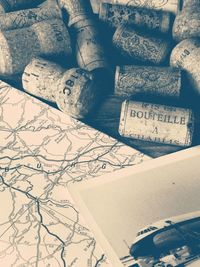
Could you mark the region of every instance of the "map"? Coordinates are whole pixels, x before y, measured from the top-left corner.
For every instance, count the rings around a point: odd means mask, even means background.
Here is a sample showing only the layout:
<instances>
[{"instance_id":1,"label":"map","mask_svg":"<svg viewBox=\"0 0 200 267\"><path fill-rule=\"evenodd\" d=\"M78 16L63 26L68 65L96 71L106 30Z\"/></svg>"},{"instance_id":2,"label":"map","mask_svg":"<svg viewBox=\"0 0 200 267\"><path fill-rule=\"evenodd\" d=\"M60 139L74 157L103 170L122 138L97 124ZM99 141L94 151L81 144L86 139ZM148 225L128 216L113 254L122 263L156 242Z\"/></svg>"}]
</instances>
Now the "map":
<instances>
[{"instance_id":1,"label":"map","mask_svg":"<svg viewBox=\"0 0 200 267\"><path fill-rule=\"evenodd\" d=\"M125 145L106 135L97 131L30 96L10 86L4 82L0 82L0 204L0 266L8 267L89 267L110 266L103 251L88 228L67 190L69 184L79 182L132 165L137 164L149 158L138 151Z\"/></svg>"}]
</instances>

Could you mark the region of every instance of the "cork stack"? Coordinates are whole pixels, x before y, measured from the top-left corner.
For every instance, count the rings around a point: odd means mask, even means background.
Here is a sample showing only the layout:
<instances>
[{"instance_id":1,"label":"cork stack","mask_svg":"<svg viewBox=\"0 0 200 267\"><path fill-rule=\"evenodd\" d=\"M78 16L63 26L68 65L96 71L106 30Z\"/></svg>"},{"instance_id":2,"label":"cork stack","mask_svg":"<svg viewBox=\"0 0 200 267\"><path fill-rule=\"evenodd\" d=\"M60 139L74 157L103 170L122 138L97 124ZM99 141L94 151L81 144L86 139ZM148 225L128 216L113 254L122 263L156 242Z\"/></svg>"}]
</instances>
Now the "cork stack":
<instances>
[{"instance_id":1,"label":"cork stack","mask_svg":"<svg viewBox=\"0 0 200 267\"><path fill-rule=\"evenodd\" d=\"M57 104L58 108L71 116L81 119L89 116L101 98L105 98L107 93L108 77L112 77L114 95L120 98L119 104L126 99L121 109L119 132L122 136L149 141L181 146L190 146L192 143L194 127L194 115L192 110L182 104L183 82L184 84L183 73L186 72L191 85L191 95L194 91L199 95L200 91L199 62L199 40L197 39L200 26L198 18L199 10L199 2L185 0L181 8L178 0L160 1L129 1L127 6L125 1L115 0L100 4L99 15L99 23L93 13L89 0L49 0L38 6L43 1L38 1L34 8L28 9L30 3L20 0L17 7L15 1L7 0L7 8L10 4L9 13L0 14L0 77L23 74L22 81L24 90L33 95ZM23 5L26 9L13 12L12 11ZM107 50L108 46L115 56L114 60ZM172 38L180 43L173 47ZM105 41L105 35L111 39ZM70 65L70 70L63 66ZM140 102L136 101L139 94ZM162 105L165 100L168 105ZM64 17L61 8L65 11ZM175 13L176 17L173 25Z\"/></svg>"}]
</instances>

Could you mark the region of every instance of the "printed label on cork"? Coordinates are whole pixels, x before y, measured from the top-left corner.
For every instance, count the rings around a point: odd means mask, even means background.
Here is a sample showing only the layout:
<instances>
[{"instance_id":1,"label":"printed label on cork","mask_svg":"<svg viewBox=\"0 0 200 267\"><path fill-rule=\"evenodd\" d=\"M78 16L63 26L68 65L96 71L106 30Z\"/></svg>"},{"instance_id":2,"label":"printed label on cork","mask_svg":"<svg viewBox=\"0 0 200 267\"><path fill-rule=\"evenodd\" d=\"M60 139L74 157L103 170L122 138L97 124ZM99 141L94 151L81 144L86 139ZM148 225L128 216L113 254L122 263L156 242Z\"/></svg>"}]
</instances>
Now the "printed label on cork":
<instances>
[{"instance_id":1,"label":"printed label on cork","mask_svg":"<svg viewBox=\"0 0 200 267\"><path fill-rule=\"evenodd\" d=\"M125 101L122 105L121 116L120 120L119 133L123 136L148 141L169 144L181 146L187 146L191 145L192 141L192 137L194 126L193 112L189 109L180 108L161 105L139 102L129 101Z\"/></svg>"}]
</instances>

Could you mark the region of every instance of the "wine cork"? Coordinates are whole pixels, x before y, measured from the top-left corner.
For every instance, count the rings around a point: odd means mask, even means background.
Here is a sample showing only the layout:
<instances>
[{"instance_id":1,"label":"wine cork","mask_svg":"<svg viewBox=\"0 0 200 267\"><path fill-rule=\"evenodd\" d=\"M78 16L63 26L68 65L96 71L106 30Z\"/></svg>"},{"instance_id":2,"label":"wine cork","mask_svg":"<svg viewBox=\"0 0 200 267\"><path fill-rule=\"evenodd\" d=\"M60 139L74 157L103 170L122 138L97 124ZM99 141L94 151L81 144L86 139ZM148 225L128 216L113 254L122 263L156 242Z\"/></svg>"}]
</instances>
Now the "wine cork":
<instances>
[{"instance_id":1,"label":"wine cork","mask_svg":"<svg viewBox=\"0 0 200 267\"><path fill-rule=\"evenodd\" d=\"M92 109L96 103L98 90L94 77L91 73L86 70L78 68L74 68L69 70L65 70L57 64L39 57L33 59L26 67L22 76L22 82L24 90L34 95L42 98L49 101L55 102L60 110L69 115L76 118L84 118Z\"/></svg>"},{"instance_id":2,"label":"wine cork","mask_svg":"<svg viewBox=\"0 0 200 267\"><path fill-rule=\"evenodd\" d=\"M104 2L113 4L117 4L129 6L138 7L156 10L160 10L170 12L176 14L178 14L177 13L179 9L179 0L149 0L151 1L143 0L138 0L140 1L134 0L104 0ZM93 3L93 6L95 6L95 10L98 10L97 5L102 1L96 0L91 0L92 2L96 2L96 4Z\"/></svg>"},{"instance_id":3,"label":"wine cork","mask_svg":"<svg viewBox=\"0 0 200 267\"><path fill-rule=\"evenodd\" d=\"M183 9L176 17L173 25L172 34L175 41L179 42L182 40L194 37L200 37L200 18L199 20L200 14L200 5L196 6L195 5L193 6L187 6L189 7Z\"/></svg>"},{"instance_id":4,"label":"wine cork","mask_svg":"<svg viewBox=\"0 0 200 267\"><path fill-rule=\"evenodd\" d=\"M121 5L115 5L107 3L101 3L100 5L99 18L103 21L107 23L112 27L117 27L125 23L134 24L138 26L146 28L150 30L154 30L162 33L166 33L170 30L171 24L171 16L169 12L164 12L160 11L150 10L143 8L134 7Z\"/></svg>"},{"instance_id":5,"label":"wine cork","mask_svg":"<svg viewBox=\"0 0 200 267\"><path fill-rule=\"evenodd\" d=\"M69 16L68 26L71 26L81 20L87 19L87 18L92 16L92 9L89 0L58 0L59 6L65 9Z\"/></svg>"},{"instance_id":6,"label":"wine cork","mask_svg":"<svg viewBox=\"0 0 200 267\"><path fill-rule=\"evenodd\" d=\"M195 6L197 6L195 7L200 6L200 1L198 0L182 0L182 9L190 8Z\"/></svg>"},{"instance_id":7,"label":"wine cork","mask_svg":"<svg viewBox=\"0 0 200 267\"><path fill-rule=\"evenodd\" d=\"M142 102L130 101L127 100L123 102L121 112L119 129L119 133L123 136L137 139L142 140L154 142L174 145L186 147L192 145L192 140L194 128L194 116L192 110L188 109L174 107L170 106L160 105Z\"/></svg>"},{"instance_id":8,"label":"wine cork","mask_svg":"<svg viewBox=\"0 0 200 267\"><path fill-rule=\"evenodd\" d=\"M141 61L144 62L150 62L155 64L159 64L163 62L166 58L170 50L170 43L168 40L158 37L153 37L148 33L144 33L134 30L132 25L123 25L119 27L118 27L115 32L113 38L113 43L116 48L121 52L121 54L132 59L136 59Z\"/></svg>"},{"instance_id":9,"label":"wine cork","mask_svg":"<svg viewBox=\"0 0 200 267\"><path fill-rule=\"evenodd\" d=\"M23 28L10 31L0 32L0 75L7 76L22 73L25 67L30 61L34 57L41 55L51 56L52 55L56 56L60 55L67 56L71 55L71 47L69 34L64 24L61 20L57 19L50 20L39 22L34 24L30 27Z\"/></svg>"},{"instance_id":10,"label":"wine cork","mask_svg":"<svg viewBox=\"0 0 200 267\"><path fill-rule=\"evenodd\" d=\"M200 95L200 43L199 39L192 38L194 39L187 39L182 41L177 45L175 47L172 51L170 59L170 65L173 67L177 67L186 71L187 75L188 78L191 84L193 89L195 90L198 95Z\"/></svg>"},{"instance_id":11,"label":"wine cork","mask_svg":"<svg viewBox=\"0 0 200 267\"><path fill-rule=\"evenodd\" d=\"M156 96L161 97L172 98L176 99L180 97L181 87L181 71L178 69L168 67L144 66L140 66L128 65L126 66L117 66L115 74L115 94L120 95L126 97L130 97L138 94L142 94L146 96Z\"/></svg>"},{"instance_id":12,"label":"wine cork","mask_svg":"<svg viewBox=\"0 0 200 267\"><path fill-rule=\"evenodd\" d=\"M59 78L61 78L63 74L65 71L62 67L57 64L39 57L37 58L33 58L29 64L26 67L23 73L22 78L22 83L24 90L34 95L35 96L40 97L46 100L54 102L56 101L55 96L55 92L56 90L55 85Z\"/></svg>"},{"instance_id":13,"label":"wine cork","mask_svg":"<svg viewBox=\"0 0 200 267\"><path fill-rule=\"evenodd\" d=\"M0 5L0 13L5 13L20 9L27 8L35 7L36 6L42 2L42 0L11 0L1 0Z\"/></svg>"},{"instance_id":14,"label":"wine cork","mask_svg":"<svg viewBox=\"0 0 200 267\"><path fill-rule=\"evenodd\" d=\"M73 68L64 73L64 75L58 80L57 84L57 88L55 96L56 98L56 102L60 110L76 118L80 119L86 117L93 108L97 101L98 89L96 85L95 80L92 74L86 70L77 68Z\"/></svg>"},{"instance_id":15,"label":"wine cork","mask_svg":"<svg viewBox=\"0 0 200 267\"><path fill-rule=\"evenodd\" d=\"M109 63L108 65L106 54L103 46L96 26L93 21L89 20L82 20L73 25L74 32L76 36L76 48L75 50L77 62L80 68L83 68L89 71L92 71L96 69L102 68L109 69Z\"/></svg>"},{"instance_id":16,"label":"wine cork","mask_svg":"<svg viewBox=\"0 0 200 267\"><path fill-rule=\"evenodd\" d=\"M50 19L60 18L62 17L60 8L56 4L54 5L50 4L52 5L46 5L44 8L43 6L36 8L21 10L13 12L6 13L0 15L0 30L3 31L10 30L27 27L32 25L35 23Z\"/></svg>"}]
</instances>

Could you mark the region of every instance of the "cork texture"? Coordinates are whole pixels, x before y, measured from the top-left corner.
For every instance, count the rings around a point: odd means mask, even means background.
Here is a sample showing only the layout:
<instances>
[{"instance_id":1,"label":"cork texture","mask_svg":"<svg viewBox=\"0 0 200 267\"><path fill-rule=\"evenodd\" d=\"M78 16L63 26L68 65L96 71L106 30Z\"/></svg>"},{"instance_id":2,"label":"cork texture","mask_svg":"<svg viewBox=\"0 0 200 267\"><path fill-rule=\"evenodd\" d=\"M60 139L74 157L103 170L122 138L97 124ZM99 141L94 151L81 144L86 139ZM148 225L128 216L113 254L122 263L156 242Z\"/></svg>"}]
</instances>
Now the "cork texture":
<instances>
[{"instance_id":1,"label":"cork texture","mask_svg":"<svg viewBox=\"0 0 200 267\"><path fill-rule=\"evenodd\" d=\"M141 27L145 27L147 29L156 31L164 33L168 32L170 28L170 21L171 17L169 12L165 12L153 10L148 10L148 9L129 6L121 5L116 5L102 2L100 5L99 18L103 21L107 23L112 27L117 27L125 23L134 24Z\"/></svg>"},{"instance_id":2,"label":"cork texture","mask_svg":"<svg viewBox=\"0 0 200 267\"><path fill-rule=\"evenodd\" d=\"M194 126L194 117L192 111L193 110L174 107L171 107L163 105L159 105L141 102L128 101L124 101L122 105L120 121L119 132L122 136L148 141L166 144L181 146L185 147L191 145L192 141Z\"/></svg>"},{"instance_id":3,"label":"cork texture","mask_svg":"<svg viewBox=\"0 0 200 267\"><path fill-rule=\"evenodd\" d=\"M76 33L76 48L75 50L77 62L80 68L83 68L89 71L91 71L100 68L109 68L106 55L98 33L96 29L96 25L90 20L83 20L73 26L75 27L74 28Z\"/></svg>"},{"instance_id":4,"label":"cork texture","mask_svg":"<svg viewBox=\"0 0 200 267\"><path fill-rule=\"evenodd\" d=\"M68 25L71 26L76 23L87 18L88 16L91 17L92 15L92 11L89 0L58 0L59 5L63 8L65 9L68 14L69 18Z\"/></svg>"},{"instance_id":5,"label":"cork texture","mask_svg":"<svg viewBox=\"0 0 200 267\"><path fill-rule=\"evenodd\" d=\"M181 71L178 69L168 67L164 67L140 66L128 65L130 66L117 66L115 74L115 94L120 95L126 97L130 97L139 94L155 96L162 97L179 98L181 90Z\"/></svg>"},{"instance_id":6,"label":"cork texture","mask_svg":"<svg viewBox=\"0 0 200 267\"><path fill-rule=\"evenodd\" d=\"M190 8L195 6L197 6L195 7L200 6L200 1L198 0L183 0L183 4L182 9Z\"/></svg>"},{"instance_id":7,"label":"cork texture","mask_svg":"<svg viewBox=\"0 0 200 267\"><path fill-rule=\"evenodd\" d=\"M9 12L20 9L29 8L35 7L43 1L39 0L1 0L0 5L0 13L4 13Z\"/></svg>"},{"instance_id":8,"label":"cork texture","mask_svg":"<svg viewBox=\"0 0 200 267\"><path fill-rule=\"evenodd\" d=\"M0 64L0 74L4 76L22 73L25 67L31 60L33 58L40 55L58 55L62 54L65 56L71 55L71 44L69 34L66 27L61 20L57 19L52 20L44 21L36 23L30 27L23 28L9 31L1 32L0 37L0 43L2 44L0 48L0 60L2 64Z\"/></svg>"},{"instance_id":9,"label":"cork texture","mask_svg":"<svg viewBox=\"0 0 200 267\"><path fill-rule=\"evenodd\" d=\"M64 72L64 69L59 66L59 65L47 60L45 60L41 58L35 58L31 60L31 61L26 67L22 76L22 83L24 90L34 95L42 98L49 101L55 102L55 93L57 89L56 87L56 83L60 77L61 77Z\"/></svg>"},{"instance_id":10,"label":"cork texture","mask_svg":"<svg viewBox=\"0 0 200 267\"><path fill-rule=\"evenodd\" d=\"M183 10L180 14L177 15L174 22L172 31L173 35L173 37L175 40L180 42L182 40L189 38L196 37L200 37L200 4L197 8L197 6L195 6L192 8L188 9L188 8Z\"/></svg>"},{"instance_id":11,"label":"cork texture","mask_svg":"<svg viewBox=\"0 0 200 267\"><path fill-rule=\"evenodd\" d=\"M115 4L120 4L129 6L140 7L150 9L160 10L175 13L173 14L177 14L179 7L179 0L149 0L151 1L143 0L107 0L104 2Z\"/></svg>"},{"instance_id":12,"label":"cork texture","mask_svg":"<svg viewBox=\"0 0 200 267\"><path fill-rule=\"evenodd\" d=\"M65 72L63 76L58 80L57 84L57 88L55 98L56 96L56 102L60 110L67 114L71 115L72 117L79 118L84 118L91 110L96 103L96 97L98 89L95 84L92 74L85 70L77 68L73 68Z\"/></svg>"},{"instance_id":13,"label":"cork texture","mask_svg":"<svg viewBox=\"0 0 200 267\"><path fill-rule=\"evenodd\" d=\"M172 51L170 58L170 64L172 67L176 67L185 70L190 81L193 89L198 93L199 96L200 92L200 43L199 39L191 38L193 39L187 39L182 41L178 44L175 47Z\"/></svg>"},{"instance_id":14,"label":"cork texture","mask_svg":"<svg viewBox=\"0 0 200 267\"><path fill-rule=\"evenodd\" d=\"M150 62L155 64L159 64L163 62L168 54L170 50L170 45L169 41L165 40L166 39L156 37L152 37L152 35L144 33L139 32L135 30L134 30L132 25L126 25L119 26L116 30L113 37L113 43L115 47L119 50L121 54L125 56L130 58L139 60L143 62Z\"/></svg>"},{"instance_id":15,"label":"cork texture","mask_svg":"<svg viewBox=\"0 0 200 267\"><path fill-rule=\"evenodd\" d=\"M55 3L55 5L51 5L44 7L40 7L31 9L27 9L3 14L0 15L0 28L3 32L4 31L27 27L32 25L35 23L40 22L44 20L56 18L61 18L61 11Z\"/></svg>"}]
</instances>

